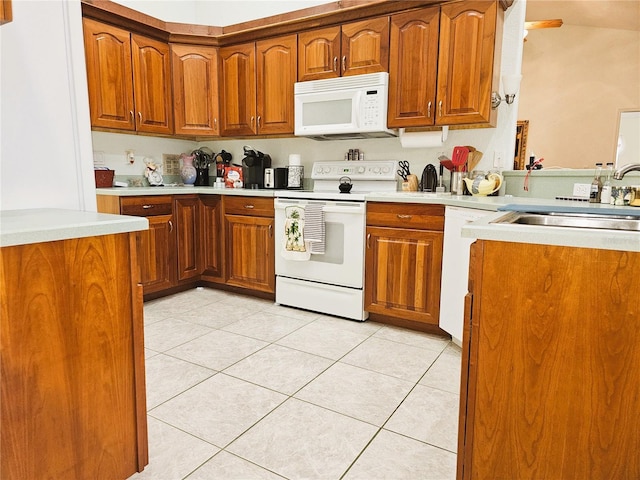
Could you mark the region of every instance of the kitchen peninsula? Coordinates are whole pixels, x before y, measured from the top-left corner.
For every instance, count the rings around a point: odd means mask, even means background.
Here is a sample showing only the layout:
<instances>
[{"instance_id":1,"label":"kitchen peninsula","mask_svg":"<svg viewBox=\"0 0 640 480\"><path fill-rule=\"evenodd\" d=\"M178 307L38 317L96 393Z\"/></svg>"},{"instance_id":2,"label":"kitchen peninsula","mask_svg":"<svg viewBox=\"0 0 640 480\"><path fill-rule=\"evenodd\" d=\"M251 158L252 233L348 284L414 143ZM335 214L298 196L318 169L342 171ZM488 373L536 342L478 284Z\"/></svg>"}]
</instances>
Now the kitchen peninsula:
<instances>
[{"instance_id":1,"label":"kitchen peninsula","mask_svg":"<svg viewBox=\"0 0 640 480\"><path fill-rule=\"evenodd\" d=\"M0 470L3 478L127 478L148 464L142 305L142 295L133 233L147 228L147 219L56 209L0 211L0 286L0 331L1 399Z\"/></svg>"}]
</instances>

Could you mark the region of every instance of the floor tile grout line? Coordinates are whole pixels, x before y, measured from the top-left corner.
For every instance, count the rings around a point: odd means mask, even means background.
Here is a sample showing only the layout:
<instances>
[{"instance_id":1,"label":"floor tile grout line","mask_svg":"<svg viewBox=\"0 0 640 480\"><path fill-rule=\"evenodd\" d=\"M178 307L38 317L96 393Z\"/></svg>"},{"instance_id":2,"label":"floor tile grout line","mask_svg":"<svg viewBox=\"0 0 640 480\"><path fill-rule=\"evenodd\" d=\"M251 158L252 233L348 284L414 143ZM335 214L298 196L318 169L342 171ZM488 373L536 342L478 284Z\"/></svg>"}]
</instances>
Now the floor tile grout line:
<instances>
[{"instance_id":1,"label":"floor tile grout line","mask_svg":"<svg viewBox=\"0 0 640 480\"><path fill-rule=\"evenodd\" d=\"M370 333L340 357L336 359L327 357L286 345L277 343L287 336L323 318L323 315L319 315L277 339L270 341L223 329L239 320L217 327L213 327L189 320L181 320L199 326L204 326L212 330L163 352L149 349L157 355L165 355L211 371L211 375L173 396L172 399L182 394L221 373L227 376L252 385L283 395L284 399L260 418L235 437L222 448L192 433L177 427L152 415L151 411L171 399L166 400L148 411L148 415L157 420L219 449L216 453L203 462L182 478L187 478L218 454L223 451L282 478L286 478L280 474L228 450L230 446L270 415L279 409L290 400L293 399L375 427L376 431L344 472L338 478L343 478L352 468L382 430L401 436L455 455L455 452L419 439L385 428L391 418L414 391L418 385L448 393L452 392L427 385L419 384L428 372L443 355L452 342L447 341L439 352L431 348L427 348L414 344L390 339L376 334L388 325L380 324L380 328ZM412 384L410 389L383 423L379 426L372 423L303 399L295 397L301 391L338 363L367 371ZM281 392L227 373L225 370L265 349L272 345L304 353L322 359L329 360L331 363L291 394ZM358 365L352 365L344 361L345 357L371 338L376 338L389 341L401 345L414 347L437 354L437 355L417 381L408 380L372 370ZM266 343L262 347L220 370L215 369L168 354L167 352L184 344L206 335L216 330L237 335ZM257 310L250 315L256 315L262 312L298 320L305 320L298 317L283 315L265 310Z\"/></svg>"}]
</instances>

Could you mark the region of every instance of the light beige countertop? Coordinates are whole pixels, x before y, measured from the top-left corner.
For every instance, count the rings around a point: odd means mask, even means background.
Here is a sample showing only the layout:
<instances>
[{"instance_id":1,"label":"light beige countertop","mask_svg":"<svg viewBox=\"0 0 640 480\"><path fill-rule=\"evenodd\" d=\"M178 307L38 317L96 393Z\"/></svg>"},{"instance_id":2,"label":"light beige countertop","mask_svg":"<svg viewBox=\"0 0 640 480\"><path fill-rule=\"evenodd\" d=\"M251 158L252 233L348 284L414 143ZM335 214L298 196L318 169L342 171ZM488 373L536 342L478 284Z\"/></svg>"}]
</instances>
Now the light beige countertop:
<instances>
[{"instance_id":1,"label":"light beige countertop","mask_svg":"<svg viewBox=\"0 0 640 480\"><path fill-rule=\"evenodd\" d=\"M639 216L640 207L616 206L562 200L505 196L456 196L449 193L398 192L373 192L365 196L367 201L372 202L439 204L487 211L487 216L464 227L461 234L466 237L502 241L544 244L629 251L640 251L640 236L639 232L510 224L494 224L490 222L508 213L497 210L509 206L522 207L522 210L550 210L601 213L606 215L617 214ZM97 194L123 196L177 194L214 194L271 197L277 196L279 190L217 189L209 187L125 187L117 188L96 189Z\"/></svg>"},{"instance_id":2,"label":"light beige countertop","mask_svg":"<svg viewBox=\"0 0 640 480\"><path fill-rule=\"evenodd\" d=\"M174 186L165 186L161 187L124 187L96 188L96 195L124 196L161 195L192 194L232 195L246 196L269 197L273 197L276 190L270 189L237 189L231 188L219 189L208 186L196 187Z\"/></svg>"},{"instance_id":3,"label":"light beige countertop","mask_svg":"<svg viewBox=\"0 0 640 480\"><path fill-rule=\"evenodd\" d=\"M0 211L0 246L4 247L103 235L132 232L148 229L148 222L147 218L58 209L28 209L26 210L14 210Z\"/></svg>"},{"instance_id":4,"label":"light beige countertop","mask_svg":"<svg viewBox=\"0 0 640 480\"><path fill-rule=\"evenodd\" d=\"M463 237L509 242L552 245L599 249L623 251L640 252L640 232L618 230L547 226L515 224L501 224L491 223L510 212L501 211L492 213L463 227L462 232Z\"/></svg>"}]
</instances>

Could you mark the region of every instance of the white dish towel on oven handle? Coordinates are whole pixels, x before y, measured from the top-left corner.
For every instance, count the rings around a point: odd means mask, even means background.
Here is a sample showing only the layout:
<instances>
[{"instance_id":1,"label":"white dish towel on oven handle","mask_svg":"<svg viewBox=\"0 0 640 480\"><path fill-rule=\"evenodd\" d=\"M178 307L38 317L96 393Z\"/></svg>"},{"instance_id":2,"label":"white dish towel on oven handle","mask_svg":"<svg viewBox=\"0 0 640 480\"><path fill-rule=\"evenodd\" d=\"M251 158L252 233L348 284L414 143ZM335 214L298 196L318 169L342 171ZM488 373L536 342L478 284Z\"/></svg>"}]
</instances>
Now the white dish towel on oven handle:
<instances>
[{"instance_id":1,"label":"white dish towel on oven handle","mask_svg":"<svg viewBox=\"0 0 640 480\"><path fill-rule=\"evenodd\" d=\"M309 242L310 246L311 254L325 254L325 222L324 217L323 204L318 204L310 203L305 205L304 212L303 238L305 242Z\"/></svg>"}]
</instances>

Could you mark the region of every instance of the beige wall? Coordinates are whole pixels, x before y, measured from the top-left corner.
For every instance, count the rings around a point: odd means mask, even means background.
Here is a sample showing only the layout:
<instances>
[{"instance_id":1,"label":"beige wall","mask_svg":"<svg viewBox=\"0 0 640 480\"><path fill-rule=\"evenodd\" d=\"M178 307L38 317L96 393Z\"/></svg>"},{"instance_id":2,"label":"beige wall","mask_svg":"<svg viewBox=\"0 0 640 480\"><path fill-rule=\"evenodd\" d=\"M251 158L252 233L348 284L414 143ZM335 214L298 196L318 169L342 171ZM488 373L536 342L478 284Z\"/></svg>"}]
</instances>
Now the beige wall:
<instances>
[{"instance_id":1,"label":"beige wall","mask_svg":"<svg viewBox=\"0 0 640 480\"><path fill-rule=\"evenodd\" d=\"M613 161L618 109L640 107L640 32L564 25L560 28L532 30L524 45L518 119L529 120L529 135L527 147L527 157L532 150L537 157L545 157L544 167L557 166L576 168L593 168L595 163Z\"/></svg>"}]
</instances>

